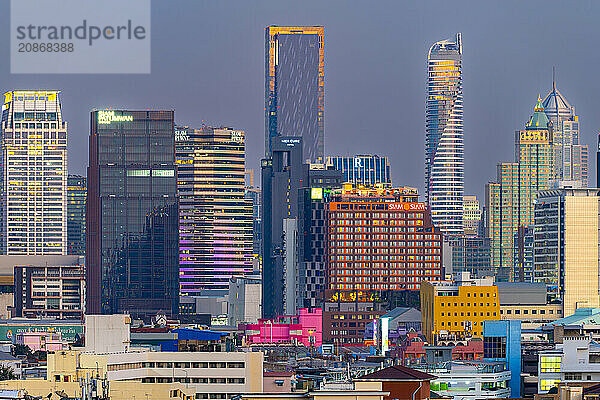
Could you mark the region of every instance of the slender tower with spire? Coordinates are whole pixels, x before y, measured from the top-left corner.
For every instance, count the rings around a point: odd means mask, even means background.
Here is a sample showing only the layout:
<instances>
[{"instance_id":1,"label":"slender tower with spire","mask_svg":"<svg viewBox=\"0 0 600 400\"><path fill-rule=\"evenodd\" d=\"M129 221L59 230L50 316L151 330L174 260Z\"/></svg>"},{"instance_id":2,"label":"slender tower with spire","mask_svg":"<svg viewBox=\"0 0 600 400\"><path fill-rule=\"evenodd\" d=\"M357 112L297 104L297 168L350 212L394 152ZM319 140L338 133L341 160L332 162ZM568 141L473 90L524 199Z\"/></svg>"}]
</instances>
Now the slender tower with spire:
<instances>
[{"instance_id":1,"label":"slender tower with spire","mask_svg":"<svg viewBox=\"0 0 600 400\"><path fill-rule=\"evenodd\" d=\"M525 126L525 130L519 130L515 132L515 162L498 164L497 171L498 175L496 181L486 184L486 220L487 234L490 239L491 265L498 281L516 281L522 276L532 277L532 271L521 271L515 270L515 262L514 243L520 227L525 227L533 224L533 203L538 192L549 188L552 169L552 123L545 111L541 98L538 97L533 114Z\"/></svg>"},{"instance_id":2,"label":"slender tower with spire","mask_svg":"<svg viewBox=\"0 0 600 400\"><path fill-rule=\"evenodd\" d=\"M589 157L589 153L588 146L580 143L579 130L580 123L579 118L575 113L575 109L560 92L557 87L554 68L553 73L552 89L544 99L542 103L546 114L552 122L553 126L552 138L553 144L553 155L554 159L553 178L552 186L558 187L562 185L588 187L589 179L588 161Z\"/></svg>"}]
</instances>

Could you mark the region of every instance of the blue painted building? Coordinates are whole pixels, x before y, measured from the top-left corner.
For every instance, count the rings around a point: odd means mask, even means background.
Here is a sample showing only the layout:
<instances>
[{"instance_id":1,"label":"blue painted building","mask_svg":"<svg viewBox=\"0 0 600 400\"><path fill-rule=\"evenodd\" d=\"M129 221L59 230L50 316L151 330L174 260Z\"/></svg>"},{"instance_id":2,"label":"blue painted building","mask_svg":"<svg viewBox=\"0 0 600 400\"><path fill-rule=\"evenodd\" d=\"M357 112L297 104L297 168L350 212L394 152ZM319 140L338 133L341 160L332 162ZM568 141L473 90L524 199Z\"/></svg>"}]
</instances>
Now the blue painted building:
<instances>
[{"instance_id":1,"label":"blue painted building","mask_svg":"<svg viewBox=\"0 0 600 400\"><path fill-rule=\"evenodd\" d=\"M501 361L506 363L507 369L511 372L510 385L512 398L521 398L521 373L522 369L521 348L521 321L513 321L503 320L501 321L485 321L483 329L484 353L484 361Z\"/></svg>"},{"instance_id":2,"label":"blue painted building","mask_svg":"<svg viewBox=\"0 0 600 400\"><path fill-rule=\"evenodd\" d=\"M345 182L351 182L357 184L370 186L381 183L388 184L392 184L390 162L388 157L375 155L358 155L354 156L331 156L326 158L326 164L334 166L338 170L342 171L344 176Z\"/></svg>"}]
</instances>

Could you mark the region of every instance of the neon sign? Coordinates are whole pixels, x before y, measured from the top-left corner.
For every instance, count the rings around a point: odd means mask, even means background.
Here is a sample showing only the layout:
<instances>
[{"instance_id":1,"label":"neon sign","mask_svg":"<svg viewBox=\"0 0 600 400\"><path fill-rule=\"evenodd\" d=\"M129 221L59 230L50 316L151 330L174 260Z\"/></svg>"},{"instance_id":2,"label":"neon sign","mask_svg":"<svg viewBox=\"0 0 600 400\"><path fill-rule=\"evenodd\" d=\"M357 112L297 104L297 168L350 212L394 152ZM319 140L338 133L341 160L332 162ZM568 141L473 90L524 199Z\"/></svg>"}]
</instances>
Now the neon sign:
<instances>
[{"instance_id":1,"label":"neon sign","mask_svg":"<svg viewBox=\"0 0 600 400\"><path fill-rule=\"evenodd\" d=\"M133 116L129 115L115 115L115 111L98 111L98 124L109 124L113 122L133 122Z\"/></svg>"}]
</instances>

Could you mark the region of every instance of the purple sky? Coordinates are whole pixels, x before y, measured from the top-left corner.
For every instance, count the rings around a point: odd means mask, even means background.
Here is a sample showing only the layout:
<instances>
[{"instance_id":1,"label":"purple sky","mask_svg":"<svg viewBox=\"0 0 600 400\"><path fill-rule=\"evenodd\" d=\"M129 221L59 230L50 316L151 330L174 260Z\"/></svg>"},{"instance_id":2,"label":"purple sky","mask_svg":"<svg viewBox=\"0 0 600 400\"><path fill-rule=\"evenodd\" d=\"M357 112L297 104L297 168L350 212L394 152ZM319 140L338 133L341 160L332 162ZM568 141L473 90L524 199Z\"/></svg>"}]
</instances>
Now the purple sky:
<instances>
[{"instance_id":1,"label":"purple sky","mask_svg":"<svg viewBox=\"0 0 600 400\"><path fill-rule=\"evenodd\" d=\"M558 1L407 1L389 0L367 1L318 0L286 1L173 0L152 2L152 75L11 75L9 71L7 34L0 42L0 51L6 56L0 66L0 81L2 90L29 89L62 89L64 118L69 122L69 172L84 174L87 163L89 110L94 107L146 108L151 107L175 108L178 123L196 126L203 122L247 130L248 167L258 168L264 149L264 29L266 25L325 25L325 145L327 154L377 153L392 158L392 176L395 184L417 186L422 194L424 168L425 61L428 48L435 41L450 37L460 30L463 34L466 192L483 196L485 182L495 177L496 163L514 158L514 131L521 128L531 114L538 94L545 95L551 87L552 65L557 67L558 87L576 109L581 121L582 141L590 146L590 182L595 182L596 133L600 128L600 94L595 76L600 60L597 19L600 14L600 2L590 0L571 3ZM1 25L8 34L8 1L0 3Z\"/></svg>"}]
</instances>

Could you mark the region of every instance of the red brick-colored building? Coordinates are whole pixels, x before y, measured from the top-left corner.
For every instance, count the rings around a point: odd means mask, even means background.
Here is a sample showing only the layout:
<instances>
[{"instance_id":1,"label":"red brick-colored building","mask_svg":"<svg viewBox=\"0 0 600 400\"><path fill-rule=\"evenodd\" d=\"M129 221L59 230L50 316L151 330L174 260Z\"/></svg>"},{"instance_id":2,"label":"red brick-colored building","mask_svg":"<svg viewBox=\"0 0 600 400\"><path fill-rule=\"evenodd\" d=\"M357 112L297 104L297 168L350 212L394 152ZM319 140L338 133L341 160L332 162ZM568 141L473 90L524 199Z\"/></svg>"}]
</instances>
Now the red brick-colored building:
<instances>
[{"instance_id":1,"label":"red brick-colored building","mask_svg":"<svg viewBox=\"0 0 600 400\"><path fill-rule=\"evenodd\" d=\"M344 188L331 194L327 205L326 232L326 289L324 294L323 339L325 343L348 344L362 344L365 325L386 311L383 305L390 296L404 292L418 293L421 281L438 281L442 279L442 232L432 225L429 211L425 203L418 201L417 189L403 187L397 188L380 187L366 188L346 184Z\"/></svg>"}]
</instances>

